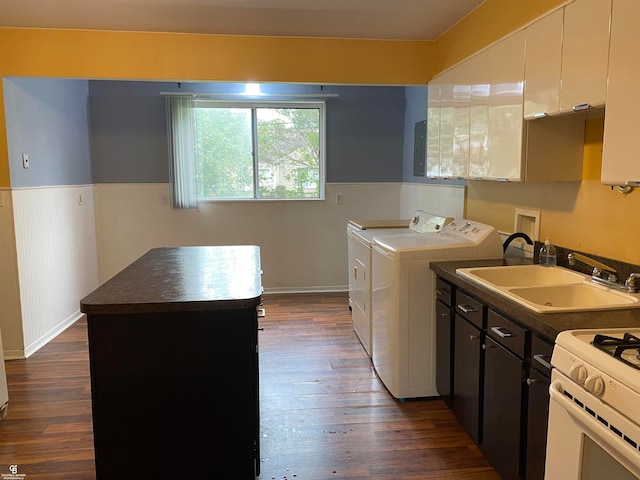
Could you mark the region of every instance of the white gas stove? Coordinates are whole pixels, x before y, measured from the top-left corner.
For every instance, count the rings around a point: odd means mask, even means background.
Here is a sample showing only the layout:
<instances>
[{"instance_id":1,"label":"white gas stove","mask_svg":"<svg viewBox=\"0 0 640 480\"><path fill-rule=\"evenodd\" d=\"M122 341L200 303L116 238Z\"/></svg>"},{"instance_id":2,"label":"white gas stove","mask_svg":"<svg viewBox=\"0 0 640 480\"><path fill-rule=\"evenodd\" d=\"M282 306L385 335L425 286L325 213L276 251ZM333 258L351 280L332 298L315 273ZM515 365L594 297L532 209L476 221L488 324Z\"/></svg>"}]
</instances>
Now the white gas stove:
<instances>
[{"instance_id":1,"label":"white gas stove","mask_svg":"<svg viewBox=\"0 0 640 480\"><path fill-rule=\"evenodd\" d=\"M564 331L557 336L551 362L553 367L550 391L550 407L545 479L590 479L601 478L636 479L640 477L640 328L632 329L592 329Z\"/></svg>"}]
</instances>

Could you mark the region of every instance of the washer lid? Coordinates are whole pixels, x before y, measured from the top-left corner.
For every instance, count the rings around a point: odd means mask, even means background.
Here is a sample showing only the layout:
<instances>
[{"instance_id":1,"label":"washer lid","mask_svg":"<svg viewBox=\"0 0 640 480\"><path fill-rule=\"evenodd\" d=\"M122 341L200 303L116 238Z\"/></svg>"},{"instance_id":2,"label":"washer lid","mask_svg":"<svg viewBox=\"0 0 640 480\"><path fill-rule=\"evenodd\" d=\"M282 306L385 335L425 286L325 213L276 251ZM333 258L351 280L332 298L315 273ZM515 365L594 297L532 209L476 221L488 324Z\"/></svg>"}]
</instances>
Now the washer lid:
<instances>
[{"instance_id":1,"label":"washer lid","mask_svg":"<svg viewBox=\"0 0 640 480\"><path fill-rule=\"evenodd\" d=\"M360 230L355 229L351 232L353 236L358 238L361 242L367 244L371 246L374 237L391 236L405 233L409 233L409 229L406 226L401 228L380 228Z\"/></svg>"},{"instance_id":2,"label":"washer lid","mask_svg":"<svg viewBox=\"0 0 640 480\"><path fill-rule=\"evenodd\" d=\"M426 233L422 234L412 233L376 237L372 240L374 245L390 252L415 252L439 250L444 250L454 248L472 248L473 244L468 240L438 233Z\"/></svg>"}]
</instances>

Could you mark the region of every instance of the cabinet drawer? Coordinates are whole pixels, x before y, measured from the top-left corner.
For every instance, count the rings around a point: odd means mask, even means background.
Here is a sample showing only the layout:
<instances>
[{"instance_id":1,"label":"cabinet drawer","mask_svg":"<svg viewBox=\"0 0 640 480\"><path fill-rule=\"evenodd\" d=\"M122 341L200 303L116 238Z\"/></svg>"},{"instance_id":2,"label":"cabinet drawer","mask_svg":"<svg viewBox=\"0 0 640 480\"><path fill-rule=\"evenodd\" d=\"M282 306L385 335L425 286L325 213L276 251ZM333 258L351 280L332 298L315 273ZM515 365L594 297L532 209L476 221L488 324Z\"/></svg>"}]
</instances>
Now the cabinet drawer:
<instances>
[{"instance_id":1,"label":"cabinet drawer","mask_svg":"<svg viewBox=\"0 0 640 480\"><path fill-rule=\"evenodd\" d=\"M440 300L448 306L451 306L453 302L453 289L452 285L438 277L436 280L436 284L435 288L436 298Z\"/></svg>"},{"instance_id":2,"label":"cabinet drawer","mask_svg":"<svg viewBox=\"0 0 640 480\"><path fill-rule=\"evenodd\" d=\"M479 328L484 328L484 305L479 301L464 292L458 290L455 293L456 303L456 312L461 315Z\"/></svg>"},{"instance_id":3,"label":"cabinet drawer","mask_svg":"<svg viewBox=\"0 0 640 480\"><path fill-rule=\"evenodd\" d=\"M529 331L494 311L490 309L488 313L486 330L488 335L521 358L525 358L527 338Z\"/></svg>"}]
</instances>

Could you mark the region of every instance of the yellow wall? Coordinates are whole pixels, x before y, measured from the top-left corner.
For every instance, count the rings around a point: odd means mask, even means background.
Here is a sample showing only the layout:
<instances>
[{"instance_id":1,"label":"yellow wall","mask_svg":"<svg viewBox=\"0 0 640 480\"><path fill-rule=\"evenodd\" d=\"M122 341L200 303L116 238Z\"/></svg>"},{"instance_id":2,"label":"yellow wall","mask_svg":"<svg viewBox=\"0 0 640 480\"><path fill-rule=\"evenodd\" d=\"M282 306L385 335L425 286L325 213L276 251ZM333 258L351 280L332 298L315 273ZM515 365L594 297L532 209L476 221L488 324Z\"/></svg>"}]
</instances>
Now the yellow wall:
<instances>
[{"instance_id":1,"label":"yellow wall","mask_svg":"<svg viewBox=\"0 0 640 480\"><path fill-rule=\"evenodd\" d=\"M98 79L123 79L185 81L242 81L398 85L426 85L433 75L434 42L260 37L128 32L85 31L0 28L0 77L23 76ZM10 186L6 138L4 133L0 135L0 187ZM6 132L3 108L4 103L0 96L0 133Z\"/></svg>"}]
</instances>

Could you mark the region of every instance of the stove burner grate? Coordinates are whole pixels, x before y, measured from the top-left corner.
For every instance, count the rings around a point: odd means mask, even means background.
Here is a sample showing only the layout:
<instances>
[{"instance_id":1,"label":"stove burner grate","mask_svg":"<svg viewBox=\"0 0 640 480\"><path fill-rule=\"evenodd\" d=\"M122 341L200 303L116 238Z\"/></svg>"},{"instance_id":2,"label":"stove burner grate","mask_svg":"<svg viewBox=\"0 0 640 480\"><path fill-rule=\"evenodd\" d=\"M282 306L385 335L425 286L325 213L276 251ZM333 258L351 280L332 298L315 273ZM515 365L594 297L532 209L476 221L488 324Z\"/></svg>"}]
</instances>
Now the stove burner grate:
<instances>
[{"instance_id":1,"label":"stove burner grate","mask_svg":"<svg viewBox=\"0 0 640 480\"><path fill-rule=\"evenodd\" d=\"M636 369L640 369L640 338L626 332L622 338L608 336L600 334L595 334L592 345L618 359L624 363ZM629 350L635 350L635 352L626 352Z\"/></svg>"}]
</instances>

